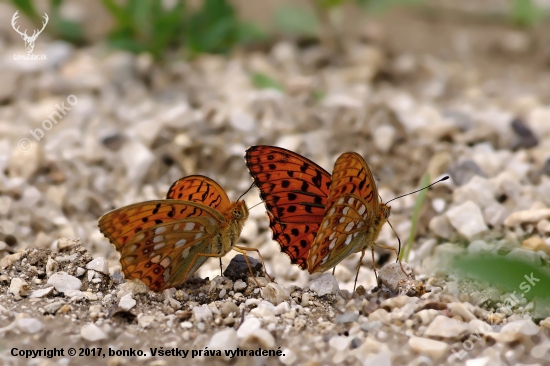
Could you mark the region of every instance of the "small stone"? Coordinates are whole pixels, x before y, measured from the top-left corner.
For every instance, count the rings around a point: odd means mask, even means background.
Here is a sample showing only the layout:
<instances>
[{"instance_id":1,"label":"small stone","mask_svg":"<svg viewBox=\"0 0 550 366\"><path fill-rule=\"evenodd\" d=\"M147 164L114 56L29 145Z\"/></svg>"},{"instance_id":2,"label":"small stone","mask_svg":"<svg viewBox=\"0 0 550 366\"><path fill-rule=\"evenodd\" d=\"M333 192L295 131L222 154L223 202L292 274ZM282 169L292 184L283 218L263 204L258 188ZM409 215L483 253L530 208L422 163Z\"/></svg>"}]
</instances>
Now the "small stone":
<instances>
[{"instance_id":1,"label":"small stone","mask_svg":"<svg viewBox=\"0 0 550 366\"><path fill-rule=\"evenodd\" d=\"M138 294L146 294L149 290L147 286L142 282L136 279L126 282L119 286L119 290L117 293L117 298L121 298L127 294L137 295Z\"/></svg>"},{"instance_id":2,"label":"small stone","mask_svg":"<svg viewBox=\"0 0 550 366\"><path fill-rule=\"evenodd\" d=\"M506 324L502 327L499 333L495 332L489 333L492 338L499 342L512 342L520 339L525 336L530 337L538 333L539 332L539 328L533 321L529 320L517 320Z\"/></svg>"},{"instance_id":3,"label":"small stone","mask_svg":"<svg viewBox=\"0 0 550 366\"><path fill-rule=\"evenodd\" d=\"M37 319L31 318L20 318L16 320L16 324L19 329L24 332L27 333L33 334L38 332L42 330L43 326L42 322Z\"/></svg>"},{"instance_id":4,"label":"small stone","mask_svg":"<svg viewBox=\"0 0 550 366\"><path fill-rule=\"evenodd\" d=\"M377 127L374 132L373 136L376 136L376 139L374 139L374 145L379 151L383 153L387 153L393 145L396 134L397 133L394 127L388 124L384 124Z\"/></svg>"},{"instance_id":5,"label":"small stone","mask_svg":"<svg viewBox=\"0 0 550 366\"><path fill-rule=\"evenodd\" d=\"M145 315L139 318L138 319L138 325L142 328L146 328L150 327L154 322L155 324L155 317L151 315Z\"/></svg>"},{"instance_id":6,"label":"small stone","mask_svg":"<svg viewBox=\"0 0 550 366\"><path fill-rule=\"evenodd\" d=\"M133 308L136 304L137 303L135 299L132 298L132 294L128 293L120 299L118 306L123 309L127 311L128 311Z\"/></svg>"},{"instance_id":7,"label":"small stone","mask_svg":"<svg viewBox=\"0 0 550 366\"><path fill-rule=\"evenodd\" d=\"M41 298L51 294L54 288L52 287L48 287L48 288L36 290L31 293L30 298Z\"/></svg>"},{"instance_id":8,"label":"small stone","mask_svg":"<svg viewBox=\"0 0 550 366\"><path fill-rule=\"evenodd\" d=\"M107 339L107 335L97 326L93 323L89 323L81 328L81 330L80 334L83 339L93 342Z\"/></svg>"},{"instance_id":9,"label":"small stone","mask_svg":"<svg viewBox=\"0 0 550 366\"><path fill-rule=\"evenodd\" d=\"M98 257L89 262L85 267L89 270L93 270L102 273L106 275L109 275L109 271L108 262L105 258L101 257Z\"/></svg>"},{"instance_id":10,"label":"small stone","mask_svg":"<svg viewBox=\"0 0 550 366\"><path fill-rule=\"evenodd\" d=\"M237 331L237 336L240 338L246 338L257 329L261 328L261 322L258 318L254 317L247 317L243 323L242 323Z\"/></svg>"},{"instance_id":11,"label":"small stone","mask_svg":"<svg viewBox=\"0 0 550 366\"><path fill-rule=\"evenodd\" d=\"M355 313L344 313L346 314L342 314L336 317L335 321L340 324L345 323L349 323L358 321L359 315Z\"/></svg>"},{"instance_id":12,"label":"small stone","mask_svg":"<svg viewBox=\"0 0 550 366\"><path fill-rule=\"evenodd\" d=\"M320 297L324 296L328 294L333 294L337 293L339 289L338 282L332 274L328 273L324 273L315 279L309 282L308 287L310 289L313 291Z\"/></svg>"},{"instance_id":13,"label":"small stone","mask_svg":"<svg viewBox=\"0 0 550 366\"><path fill-rule=\"evenodd\" d=\"M335 336L330 339L329 344L332 348L334 348L338 351L342 351L347 350L350 344L351 340L349 337L337 336Z\"/></svg>"},{"instance_id":14,"label":"small stone","mask_svg":"<svg viewBox=\"0 0 550 366\"><path fill-rule=\"evenodd\" d=\"M459 338L466 334L469 330L468 324L462 322L453 318L449 318L442 315L438 315L431 323L426 330L424 334L426 336L432 337L453 338Z\"/></svg>"},{"instance_id":15,"label":"small stone","mask_svg":"<svg viewBox=\"0 0 550 366\"><path fill-rule=\"evenodd\" d=\"M517 137L513 143L512 150L524 149L528 149L534 147L538 145L538 140L529 127L522 119L516 118L511 123L512 130L516 133Z\"/></svg>"},{"instance_id":16,"label":"small stone","mask_svg":"<svg viewBox=\"0 0 550 366\"><path fill-rule=\"evenodd\" d=\"M205 304L201 305L203 306L193 308L193 313L197 322L207 322L212 320L213 318L213 314L211 309Z\"/></svg>"},{"instance_id":17,"label":"small stone","mask_svg":"<svg viewBox=\"0 0 550 366\"><path fill-rule=\"evenodd\" d=\"M23 296L27 296L28 295L30 291L30 287L27 282L26 282L20 278L13 278L10 283L10 288L9 286L8 293L14 294L16 299L20 299L22 295Z\"/></svg>"},{"instance_id":18,"label":"small stone","mask_svg":"<svg viewBox=\"0 0 550 366\"><path fill-rule=\"evenodd\" d=\"M49 277L56 272L57 272L57 269L59 266L55 260L54 260L50 257L48 257L48 262L46 262L46 275Z\"/></svg>"},{"instance_id":19,"label":"small stone","mask_svg":"<svg viewBox=\"0 0 550 366\"><path fill-rule=\"evenodd\" d=\"M465 185L467 183L475 176L479 176L484 177L485 175L479 166L472 160L466 160L456 165L452 165L449 170L449 174L456 185L459 186Z\"/></svg>"},{"instance_id":20,"label":"small stone","mask_svg":"<svg viewBox=\"0 0 550 366\"><path fill-rule=\"evenodd\" d=\"M515 227L525 223L536 223L544 219L550 218L550 208L543 208L541 209L518 211L511 214L505 219L504 224L509 227Z\"/></svg>"},{"instance_id":21,"label":"small stone","mask_svg":"<svg viewBox=\"0 0 550 366\"><path fill-rule=\"evenodd\" d=\"M453 227L463 236L472 241L475 237L485 233L488 229L485 223L480 209L476 204L471 201L466 201L466 202L447 211L446 215Z\"/></svg>"},{"instance_id":22,"label":"small stone","mask_svg":"<svg viewBox=\"0 0 550 366\"><path fill-rule=\"evenodd\" d=\"M57 272L51 276L48 280L47 284L54 286L57 291L63 293L67 291L76 290L80 290L81 286L81 282L79 279L64 272Z\"/></svg>"},{"instance_id":23,"label":"small stone","mask_svg":"<svg viewBox=\"0 0 550 366\"><path fill-rule=\"evenodd\" d=\"M290 295L288 290L282 286L273 282L269 282L265 287L261 289L261 294L264 299L268 301L274 305L277 305L287 300Z\"/></svg>"},{"instance_id":24,"label":"small stone","mask_svg":"<svg viewBox=\"0 0 550 366\"><path fill-rule=\"evenodd\" d=\"M453 234L453 229L449 221L445 215L435 216L430 220L429 224L429 228L433 233L442 238L447 239L451 239Z\"/></svg>"},{"instance_id":25,"label":"small stone","mask_svg":"<svg viewBox=\"0 0 550 366\"><path fill-rule=\"evenodd\" d=\"M247 345L247 346L251 343L258 343L262 349L272 349L275 345L275 340L272 334L268 330L260 328L257 328L252 330L248 333L246 337L244 337L243 344Z\"/></svg>"},{"instance_id":26,"label":"small stone","mask_svg":"<svg viewBox=\"0 0 550 366\"><path fill-rule=\"evenodd\" d=\"M250 275L250 270L247 263L242 254L239 254L233 257L226 269L224 270L223 275L231 280L236 281L239 279L246 280ZM262 263L258 260L252 257L247 257L253 272L257 277L263 276L263 268Z\"/></svg>"},{"instance_id":27,"label":"small stone","mask_svg":"<svg viewBox=\"0 0 550 366\"><path fill-rule=\"evenodd\" d=\"M221 350L223 356L226 350L235 350L238 346L238 341L237 332L232 328L228 328L215 333L212 337L207 347L211 350ZM224 356L224 359L229 359L229 356Z\"/></svg>"},{"instance_id":28,"label":"small stone","mask_svg":"<svg viewBox=\"0 0 550 366\"><path fill-rule=\"evenodd\" d=\"M535 251L544 251L545 253L550 254L550 248L548 244L541 238L537 236L533 236L523 241L522 246L523 250L524 249Z\"/></svg>"},{"instance_id":29,"label":"small stone","mask_svg":"<svg viewBox=\"0 0 550 366\"><path fill-rule=\"evenodd\" d=\"M8 267L12 265L16 262L20 260L22 256L21 252L17 253L5 256L1 259L0 260L0 269L3 269ZM9 245L8 241L5 242Z\"/></svg>"},{"instance_id":30,"label":"small stone","mask_svg":"<svg viewBox=\"0 0 550 366\"><path fill-rule=\"evenodd\" d=\"M282 354L283 355L279 356L279 359L282 363L286 365L290 365L294 364L297 359L297 355L291 350L287 348L286 348L282 350Z\"/></svg>"},{"instance_id":31,"label":"small stone","mask_svg":"<svg viewBox=\"0 0 550 366\"><path fill-rule=\"evenodd\" d=\"M54 302L45 306L44 307L45 314L55 314L65 303L62 301L57 301L59 302Z\"/></svg>"},{"instance_id":32,"label":"small stone","mask_svg":"<svg viewBox=\"0 0 550 366\"><path fill-rule=\"evenodd\" d=\"M220 310L221 314L223 318L225 318L230 315L228 314L234 313L235 315L239 314L239 309L237 305L231 301L226 301L221 305Z\"/></svg>"},{"instance_id":33,"label":"small stone","mask_svg":"<svg viewBox=\"0 0 550 366\"><path fill-rule=\"evenodd\" d=\"M242 290L246 289L247 285L245 282L240 279L239 279L234 282L234 287L233 287L235 292L242 292Z\"/></svg>"},{"instance_id":34,"label":"small stone","mask_svg":"<svg viewBox=\"0 0 550 366\"><path fill-rule=\"evenodd\" d=\"M288 313L290 311L290 307L288 302L282 302L275 307L274 312L275 315L280 315Z\"/></svg>"},{"instance_id":35,"label":"small stone","mask_svg":"<svg viewBox=\"0 0 550 366\"><path fill-rule=\"evenodd\" d=\"M85 269L81 267L77 267L76 270L76 277L80 277L85 274L86 270Z\"/></svg>"},{"instance_id":36,"label":"small stone","mask_svg":"<svg viewBox=\"0 0 550 366\"><path fill-rule=\"evenodd\" d=\"M443 342L425 338L413 336L409 339L408 343L412 350L422 355L426 354L433 359L438 359L443 356L446 352L448 348L447 344Z\"/></svg>"},{"instance_id":37,"label":"small stone","mask_svg":"<svg viewBox=\"0 0 550 366\"><path fill-rule=\"evenodd\" d=\"M408 275L411 276L413 272L412 268L405 262L400 263L391 263L385 266L378 271L378 279L380 283L386 286L390 289L397 292L401 281L405 280L408 278L405 274L401 268L402 264L403 268Z\"/></svg>"},{"instance_id":38,"label":"small stone","mask_svg":"<svg viewBox=\"0 0 550 366\"><path fill-rule=\"evenodd\" d=\"M547 317L538 324L542 327L548 328L546 329L550 330L550 317Z\"/></svg>"},{"instance_id":39,"label":"small stone","mask_svg":"<svg viewBox=\"0 0 550 366\"><path fill-rule=\"evenodd\" d=\"M451 303L447 304L447 309L449 309L451 315L453 316L457 315L461 317L463 319L468 322L472 320L477 319L470 309L467 308L472 308L471 304L467 303Z\"/></svg>"},{"instance_id":40,"label":"small stone","mask_svg":"<svg viewBox=\"0 0 550 366\"><path fill-rule=\"evenodd\" d=\"M79 241L77 240L73 240L64 238L60 238L57 242L57 249L58 251L62 251L70 249L79 244Z\"/></svg>"}]
</instances>

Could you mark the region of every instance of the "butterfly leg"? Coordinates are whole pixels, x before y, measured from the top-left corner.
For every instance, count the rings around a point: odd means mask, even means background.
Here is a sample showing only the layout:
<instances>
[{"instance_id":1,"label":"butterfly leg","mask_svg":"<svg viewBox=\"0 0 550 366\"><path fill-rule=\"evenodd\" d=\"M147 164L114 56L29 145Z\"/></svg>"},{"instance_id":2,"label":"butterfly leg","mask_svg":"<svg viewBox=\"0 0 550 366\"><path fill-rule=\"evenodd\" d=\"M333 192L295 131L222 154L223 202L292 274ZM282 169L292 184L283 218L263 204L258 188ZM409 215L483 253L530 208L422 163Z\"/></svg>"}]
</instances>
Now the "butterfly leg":
<instances>
[{"instance_id":1,"label":"butterfly leg","mask_svg":"<svg viewBox=\"0 0 550 366\"><path fill-rule=\"evenodd\" d=\"M335 272L335 267L333 267L332 275L334 276Z\"/></svg>"},{"instance_id":2,"label":"butterfly leg","mask_svg":"<svg viewBox=\"0 0 550 366\"><path fill-rule=\"evenodd\" d=\"M263 258L260 253L258 249L254 248L238 246L235 246L232 248L238 251L245 256L245 258L248 264L248 262L245 251L253 251L257 252L258 256L261 261L264 268L264 271L266 275L271 282L275 281L274 280L267 272ZM251 268L250 265L249 263L249 268Z\"/></svg>"},{"instance_id":3,"label":"butterfly leg","mask_svg":"<svg viewBox=\"0 0 550 366\"><path fill-rule=\"evenodd\" d=\"M372 246L371 248L372 260L372 264L375 275L375 277L377 285L378 285L378 279L377 272L375 266L376 262L375 261L374 254L374 250Z\"/></svg>"},{"instance_id":4,"label":"butterfly leg","mask_svg":"<svg viewBox=\"0 0 550 366\"><path fill-rule=\"evenodd\" d=\"M375 243L374 245L377 247L384 249L386 249L394 251L398 257L398 252L396 248L388 246L381 244ZM409 275L410 274L407 274L402 265L402 262L400 261L398 261L400 265L402 271L408 279Z\"/></svg>"},{"instance_id":5,"label":"butterfly leg","mask_svg":"<svg viewBox=\"0 0 550 366\"><path fill-rule=\"evenodd\" d=\"M213 253L196 253L193 258L188 268L189 269L193 268L194 265L200 256L205 257L215 257L222 258L218 255ZM185 274L184 278L187 279L189 275L188 270Z\"/></svg>"},{"instance_id":6,"label":"butterfly leg","mask_svg":"<svg viewBox=\"0 0 550 366\"><path fill-rule=\"evenodd\" d=\"M357 267L357 271L356 273L354 285L353 292L355 292L357 280L358 280L358 275L360 270L363 257L364 257L366 248L362 250L362 253Z\"/></svg>"},{"instance_id":7,"label":"butterfly leg","mask_svg":"<svg viewBox=\"0 0 550 366\"><path fill-rule=\"evenodd\" d=\"M223 275L223 267L221 257L219 257L220 271L222 277Z\"/></svg>"}]
</instances>

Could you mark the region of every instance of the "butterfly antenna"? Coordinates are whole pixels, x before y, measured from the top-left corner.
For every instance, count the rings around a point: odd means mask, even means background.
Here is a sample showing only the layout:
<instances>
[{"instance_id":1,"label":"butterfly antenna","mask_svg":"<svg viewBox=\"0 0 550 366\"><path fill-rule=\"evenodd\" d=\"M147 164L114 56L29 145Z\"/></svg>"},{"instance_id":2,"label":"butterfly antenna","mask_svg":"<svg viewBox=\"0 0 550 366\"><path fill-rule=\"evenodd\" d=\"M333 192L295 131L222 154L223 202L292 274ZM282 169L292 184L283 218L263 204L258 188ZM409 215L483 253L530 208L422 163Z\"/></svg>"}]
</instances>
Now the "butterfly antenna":
<instances>
[{"instance_id":1,"label":"butterfly antenna","mask_svg":"<svg viewBox=\"0 0 550 366\"><path fill-rule=\"evenodd\" d=\"M392 199L385 203L386 205L390 202L399 198L401 198L418 192L428 188L440 182L447 180L449 177L450 176L445 176L437 181L432 183L427 186L409 193L402 195L399 196Z\"/></svg>"},{"instance_id":2,"label":"butterfly antenna","mask_svg":"<svg viewBox=\"0 0 550 366\"><path fill-rule=\"evenodd\" d=\"M398 240L398 250L396 262L400 261L399 260L399 257L401 249L401 241L397 233L389 221L388 219L387 221L392 230L396 236Z\"/></svg>"},{"instance_id":3,"label":"butterfly antenna","mask_svg":"<svg viewBox=\"0 0 550 366\"><path fill-rule=\"evenodd\" d=\"M249 211L250 210L254 208L263 203L264 202L260 202L251 207L250 207Z\"/></svg>"},{"instance_id":4,"label":"butterfly antenna","mask_svg":"<svg viewBox=\"0 0 550 366\"><path fill-rule=\"evenodd\" d=\"M255 183L252 183L250 187L240 196L239 197L237 200L238 201L240 201L242 197L250 191L255 185Z\"/></svg>"}]
</instances>

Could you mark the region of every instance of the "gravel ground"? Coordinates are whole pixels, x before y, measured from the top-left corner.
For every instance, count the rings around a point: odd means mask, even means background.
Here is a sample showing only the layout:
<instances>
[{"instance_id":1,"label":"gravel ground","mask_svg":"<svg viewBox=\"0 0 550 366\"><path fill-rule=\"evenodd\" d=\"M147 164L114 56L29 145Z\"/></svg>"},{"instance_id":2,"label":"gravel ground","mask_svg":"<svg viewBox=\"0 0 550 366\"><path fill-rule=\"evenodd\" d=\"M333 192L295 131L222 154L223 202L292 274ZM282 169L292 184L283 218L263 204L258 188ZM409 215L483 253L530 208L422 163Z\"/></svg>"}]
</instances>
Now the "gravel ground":
<instances>
[{"instance_id":1,"label":"gravel ground","mask_svg":"<svg viewBox=\"0 0 550 366\"><path fill-rule=\"evenodd\" d=\"M154 63L149 56L108 51L102 44L78 49L66 43L42 41L34 52L47 54L47 61L14 61L13 54L24 53L21 42L0 44L0 359L4 365L137 364L158 365L186 363L320 365L451 365L550 364L550 317L535 302L522 298L511 307L505 306L512 293L480 281L461 279L450 268L450 260L459 253L494 253L511 258L523 258L547 271L550 249L550 108L545 90L527 86L507 75L486 77L483 69L437 56L390 52L381 44L349 40L341 60L330 59L322 46L301 47L281 40L267 52L239 52L229 58L203 56L191 62ZM349 257L331 273L311 276L292 265L272 239L262 204L252 210L238 243L259 248L274 281L259 289L252 280L220 277L218 260L208 260L182 289L153 293L141 284L123 281L116 251L97 229L97 218L108 210L140 201L163 198L172 182L185 175L204 174L217 180L234 200L251 185L243 159L244 149L253 144L272 144L296 151L331 171L335 159L346 150L362 153L378 180L380 195L385 201L415 189L426 171L434 180L448 173L452 179L429 190L418 224L417 237L408 263L425 289L407 297L390 285L377 287L369 255L363 259L358 291L351 293L358 255ZM392 202L391 222L402 240L409 236L415 195ZM256 88L251 81L253 73L262 73L283 84L284 91ZM383 251L375 252L376 268L383 267L380 278L391 279L394 257ZM64 348L64 355L49 359L42 354L33 360L12 354L18 350L48 350ZM397 245L391 229L385 225L379 243ZM257 191L243 196L250 208L260 202ZM153 355L154 350L171 351L174 355ZM225 268L236 253L223 257ZM77 356L68 355L70 346L77 350ZM224 351L247 350L243 355ZM501 52L524 52L521 48ZM535 283L549 289L549 283ZM548 70L539 79L548 79Z\"/></svg>"}]
</instances>

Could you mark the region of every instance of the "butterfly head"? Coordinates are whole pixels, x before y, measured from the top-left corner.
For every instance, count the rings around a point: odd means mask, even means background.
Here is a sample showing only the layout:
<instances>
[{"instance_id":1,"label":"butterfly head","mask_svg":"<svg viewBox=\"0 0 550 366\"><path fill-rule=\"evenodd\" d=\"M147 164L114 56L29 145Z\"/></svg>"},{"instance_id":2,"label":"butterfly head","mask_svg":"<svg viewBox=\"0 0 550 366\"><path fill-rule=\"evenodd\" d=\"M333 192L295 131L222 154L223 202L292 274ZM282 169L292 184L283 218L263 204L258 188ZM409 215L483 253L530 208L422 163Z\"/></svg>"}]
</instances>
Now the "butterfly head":
<instances>
[{"instance_id":1,"label":"butterfly head","mask_svg":"<svg viewBox=\"0 0 550 366\"><path fill-rule=\"evenodd\" d=\"M390 215L391 207L386 204L382 203L380 203L380 212L382 217L387 220Z\"/></svg>"},{"instance_id":2,"label":"butterfly head","mask_svg":"<svg viewBox=\"0 0 550 366\"><path fill-rule=\"evenodd\" d=\"M234 203L234 204L230 211L231 218L237 221L241 221L243 222L247 220L249 215L249 211L245 201L241 200Z\"/></svg>"}]
</instances>

